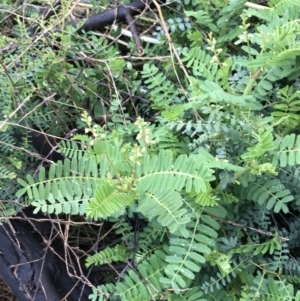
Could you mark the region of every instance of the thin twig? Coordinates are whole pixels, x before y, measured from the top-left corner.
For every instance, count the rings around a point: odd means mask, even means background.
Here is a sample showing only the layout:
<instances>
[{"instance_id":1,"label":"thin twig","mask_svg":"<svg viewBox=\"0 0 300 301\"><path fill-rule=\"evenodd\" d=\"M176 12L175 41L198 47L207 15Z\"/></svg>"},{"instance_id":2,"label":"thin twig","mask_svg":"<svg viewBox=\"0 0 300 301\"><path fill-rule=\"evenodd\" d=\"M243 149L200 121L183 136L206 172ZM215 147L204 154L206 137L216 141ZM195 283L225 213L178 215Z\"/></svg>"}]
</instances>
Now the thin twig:
<instances>
[{"instance_id":1,"label":"thin twig","mask_svg":"<svg viewBox=\"0 0 300 301\"><path fill-rule=\"evenodd\" d=\"M277 237L277 236L283 241L289 241L289 238L283 237L278 235L271 232L260 229L258 229L244 225L240 224L227 220L220 218L215 218L215 219L220 221L226 223L236 226L249 229L256 232L267 235L268 236Z\"/></svg>"}]
</instances>

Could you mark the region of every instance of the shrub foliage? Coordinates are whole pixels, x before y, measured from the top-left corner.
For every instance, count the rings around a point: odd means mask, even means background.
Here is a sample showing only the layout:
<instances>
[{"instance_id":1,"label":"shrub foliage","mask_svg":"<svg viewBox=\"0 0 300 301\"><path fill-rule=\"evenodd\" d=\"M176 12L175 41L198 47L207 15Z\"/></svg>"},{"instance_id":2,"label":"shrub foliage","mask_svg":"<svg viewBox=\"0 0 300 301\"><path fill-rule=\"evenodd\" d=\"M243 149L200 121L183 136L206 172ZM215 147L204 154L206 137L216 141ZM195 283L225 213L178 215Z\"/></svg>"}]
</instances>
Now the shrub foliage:
<instances>
[{"instance_id":1,"label":"shrub foliage","mask_svg":"<svg viewBox=\"0 0 300 301\"><path fill-rule=\"evenodd\" d=\"M74 27L62 27L62 17L71 11L71 3L63 0L62 15L56 14L48 21L40 21L47 34L30 39L25 27L36 20L36 5L28 14L26 23L20 16L5 18L7 11L14 9L10 1L0 7L0 17L6 20L0 30L4 32L12 22L13 30L0 37L1 57L0 148L1 216L12 216L25 205L32 205L35 210L55 214L81 215L88 221L100 221L112 226L106 237L106 246L101 251L87 254L86 267L126 263L119 277L105 276L101 285L94 285L91 300L196 300L200 301L300 300L299 232L300 224L300 94L299 89L300 57L300 6L298 1L271 0L264 4L236 1L179 0L155 11L150 10L137 19L141 31L146 31L143 41L144 57L139 57L133 41L124 35L121 27L112 26L106 33L89 32L79 35ZM29 129L45 132L56 137L64 137L75 127L78 133L60 142L57 150L66 158L62 161L39 164L28 134ZM87 6L93 11L98 9L92 0ZM120 238L117 244L111 245L115 236ZM21 133L23 140L16 139L16 133Z\"/></svg>"}]
</instances>

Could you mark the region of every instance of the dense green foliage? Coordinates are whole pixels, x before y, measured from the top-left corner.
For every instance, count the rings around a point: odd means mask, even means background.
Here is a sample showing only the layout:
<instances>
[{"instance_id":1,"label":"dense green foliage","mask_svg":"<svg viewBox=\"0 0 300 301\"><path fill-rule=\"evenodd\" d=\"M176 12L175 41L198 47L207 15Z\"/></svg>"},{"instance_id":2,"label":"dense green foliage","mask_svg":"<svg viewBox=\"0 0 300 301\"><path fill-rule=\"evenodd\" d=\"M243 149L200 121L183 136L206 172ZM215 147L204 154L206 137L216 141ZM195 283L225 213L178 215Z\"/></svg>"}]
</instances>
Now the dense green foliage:
<instances>
[{"instance_id":1,"label":"dense green foliage","mask_svg":"<svg viewBox=\"0 0 300 301\"><path fill-rule=\"evenodd\" d=\"M145 28L152 27L153 38L144 41L145 59L138 57L133 41L119 36L121 28L105 37L98 33L87 33L79 37L72 27L30 40L21 19L15 18L13 25L14 34L0 37L0 49L14 42L19 46L15 52L2 52L0 70L0 151L1 215L6 216L29 204L37 211L59 214L81 215L89 221L102 221L110 225L106 240L108 246L116 235L122 241L86 257L86 267L124 262L128 264L117 279L108 274L102 285L93 287L92 300L194 300L201 301L300 300L299 232L300 228L300 94L299 89L300 61L300 3L294 0L273 0L264 6L239 0L229 1L179 0L162 9L163 15L151 11L136 21ZM40 167L26 136L26 129L34 128L62 138L75 126L80 133L59 143L59 150L67 159ZM61 16L55 16L42 27L48 30L54 25L61 25ZM13 137L17 130L25 135L22 143ZM62 17L71 7L67 0L62 10ZM32 10L27 17L34 22L36 12ZM1 9L0 17L4 18L6 10Z\"/></svg>"}]
</instances>

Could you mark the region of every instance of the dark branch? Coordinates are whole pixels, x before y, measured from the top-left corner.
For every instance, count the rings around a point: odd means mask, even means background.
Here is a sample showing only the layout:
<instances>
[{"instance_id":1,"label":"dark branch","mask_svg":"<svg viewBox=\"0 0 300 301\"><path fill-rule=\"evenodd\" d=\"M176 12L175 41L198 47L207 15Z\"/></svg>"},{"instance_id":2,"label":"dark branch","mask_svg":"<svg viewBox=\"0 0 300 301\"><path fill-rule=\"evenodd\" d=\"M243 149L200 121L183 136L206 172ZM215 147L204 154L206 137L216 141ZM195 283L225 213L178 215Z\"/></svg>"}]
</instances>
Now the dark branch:
<instances>
[{"instance_id":1,"label":"dark branch","mask_svg":"<svg viewBox=\"0 0 300 301\"><path fill-rule=\"evenodd\" d=\"M129 28L132 34L133 40L134 38L136 48L140 56L142 56L144 53L143 47L140 39L139 36L136 26L135 21L130 13L128 11L128 14L126 14L126 20L129 26Z\"/></svg>"},{"instance_id":2,"label":"dark branch","mask_svg":"<svg viewBox=\"0 0 300 301\"><path fill-rule=\"evenodd\" d=\"M78 32L87 31L91 31L100 30L104 28L105 26L120 22L125 22L128 15L134 16L140 14L145 11L152 6L152 0L146 0L142 1L136 1L129 4L112 9L106 10L98 14L92 16L79 28Z\"/></svg>"},{"instance_id":3,"label":"dark branch","mask_svg":"<svg viewBox=\"0 0 300 301\"><path fill-rule=\"evenodd\" d=\"M70 277L67 267L67 263L63 260L66 251L60 242L53 238L52 231L52 225L50 221L38 222L45 217L41 214L33 215L32 210L28 208L23 220L13 220L0 226L0 275L4 281L11 289L14 295L21 301L28 301L32 300L39 301L62 301L67 296L66 300L73 301L89 301L88 296L92 290L82 283L78 283L78 279ZM27 216L35 218L28 220ZM44 246L46 240L48 245ZM82 294L81 298L78 297Z\"/></svg>"}]
</instances>

